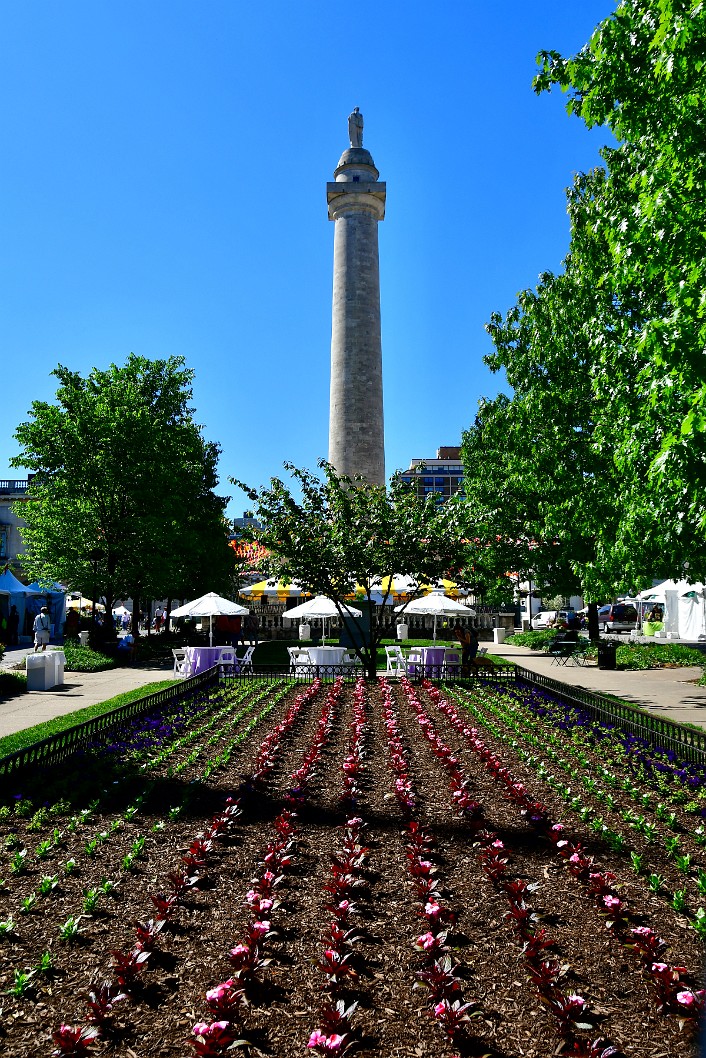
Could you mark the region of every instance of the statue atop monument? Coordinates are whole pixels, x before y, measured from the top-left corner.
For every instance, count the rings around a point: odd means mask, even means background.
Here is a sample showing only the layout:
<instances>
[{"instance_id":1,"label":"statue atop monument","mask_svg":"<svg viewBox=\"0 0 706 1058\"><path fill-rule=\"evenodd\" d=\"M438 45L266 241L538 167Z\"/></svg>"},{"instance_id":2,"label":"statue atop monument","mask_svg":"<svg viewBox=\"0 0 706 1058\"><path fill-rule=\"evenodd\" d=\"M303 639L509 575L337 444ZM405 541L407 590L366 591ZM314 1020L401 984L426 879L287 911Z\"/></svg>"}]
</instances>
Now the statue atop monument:
<instances>
[{"instance_id":1,"label":"statue atop monument","mask_svg":"<svg viewBox=\"0 0 706 1058\"><path fill-rule=\"evenodd\" d=\"M363 116L360 112L358 107L355 107L353 112L349 115L348 122L348 131L351 148L362 148L363 144Z\"/></svg>"}]
</instances>

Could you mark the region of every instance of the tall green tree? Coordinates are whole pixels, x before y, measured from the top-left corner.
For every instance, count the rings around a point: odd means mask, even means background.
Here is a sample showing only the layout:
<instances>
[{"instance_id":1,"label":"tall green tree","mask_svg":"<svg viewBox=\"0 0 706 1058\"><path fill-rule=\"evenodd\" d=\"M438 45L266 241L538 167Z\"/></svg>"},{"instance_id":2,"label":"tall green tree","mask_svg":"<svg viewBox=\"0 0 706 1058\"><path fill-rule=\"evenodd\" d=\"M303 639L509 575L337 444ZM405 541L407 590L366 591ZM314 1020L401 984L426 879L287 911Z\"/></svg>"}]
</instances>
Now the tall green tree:
<instances>
[{"instance_id":1,"label":"tall green tree","mask_svg":"<svg viewBox=\"0 0 706 1058\"><path fill-rule=\"evenodd\" d=\"M420 586L469 565L469 543L463 540L458 505L450 501L440 507L431 498L421 501L412 487L395 477L388 489L339 476L331 465L321 460L322 479L308 471L285 464L295 483L295 491L278 478L271 479L270 487L256 490L239 481L232 482L247 493L262 528L249 535L270 551L263 567L268 574L289 581L296 579L307 591L330 598L336 605L344 626L351 624L343 609L360 587L369 606L376 586L395 575L411 576ZM368 634L354 646L370 679L375 678L378 647L385 631L373 621Z\"/></svg>"},{"instance_id":2,"label":"tall green tree","mask_svg":"<svg viewBox=\"0 0 706 1058\"><path fill-rule=\"evenodd\" d=\"M590 126L603 125L612 131L620 145L602 150L605 168L592 179L578 178L570 196L572 267L587 288L597 290L596 310L585 317L585 331L590 344L594 395L610 413L596 420L594 444L612 453L622 486L616 525L603 542L606 560L622 567L632 581L650 576L650 561L662 565L653 571L678 575L688 559L693 575L705 576L706 482L706 203L706 156L704 129L706 102L706 8L694 0L623 0L576 56L566 59L554 52L542 52L535 88L539 93L556 85L569 94L567 109Z\"/></svg>"},{"instance_id":3,"label":"tall green tree","mask_svg":"<svg viewBox=\"0 0 706 1058\"><path fill-rule=\"evenodd\" d=\"M218 445L205 440L190 408L193 375L180 356L154 361L130 354L124 366L111 365L107 370L93 369L86 378L60 365L54 372L60 383L54 403L34 401L27 421L19 425L15 435L22 449L12 463L34 473L21 514L28 524L22 533L28 552L23 564L34 577L59 579L90 596L94 587L92 552L99 551L97 586L109 609L116 597L182 597L208 580L211 591L226 586L235 564L223 515L226 499L216 496Z\"/></svg>"},{"instance_id":4,"label":"tall green tree","mask_svg":"<svg viewBox=\"0 0 706 1058\"><path fill-rule=\"evenodd\" d=\"M612 595L617 589L639 587L655 576L678 576L688 560L691 576L706 576L706 371L703 366L706 343L706 165L703 116L706 109L706 17L703 4L678 0L622 0L576 57L566 59L553 52L541 52L535 86L538 93L557 85L569 93L568 110L588 123L608 126L620 144L602 151L604 166L577 177L567 196L572 238L562 275L543 274L536 290L524 291L506 316L494 315L488 327L496 352L486 360L493 370L505 370L514 395L484 403L464 442L470 511L500 569L518 552L515 568L531 569L559 591L574 578L588 598ZM483 462L492 472L482 477Z\"/></svg>"}]
</instances>

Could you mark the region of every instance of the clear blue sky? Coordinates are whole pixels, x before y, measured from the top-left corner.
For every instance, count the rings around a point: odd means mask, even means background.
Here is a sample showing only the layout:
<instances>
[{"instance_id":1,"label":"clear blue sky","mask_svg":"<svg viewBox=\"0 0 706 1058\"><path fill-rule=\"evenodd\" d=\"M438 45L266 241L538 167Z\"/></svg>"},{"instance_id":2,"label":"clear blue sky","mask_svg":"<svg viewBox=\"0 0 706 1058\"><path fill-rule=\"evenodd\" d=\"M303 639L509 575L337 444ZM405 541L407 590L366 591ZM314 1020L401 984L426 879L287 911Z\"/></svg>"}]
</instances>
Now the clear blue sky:
<instances>
[{"instance_id":1,"label":"clear blue sky","mask_svg":"<svg viewBox=\"0 0 706 1058\"><path fill-rule=\"evenodd\" d=\"M0 424L0 477L18 450L12 435L34 399L51 399L57 386L50 372L59 362L82 372L122 361L130 351L153 358L178 353L195 369L195 417L222 446L221 493L230 474L259 486L280 472L284 459L312 468L327 453L333 226L327 219L325 187L347 142L347 115L357 104L365 116L365 141L387 186L387 215L380 233L387 473L458 439L473 419L479 397L496 393L500 383L481 363L491 346L482 326L494 310L505 311L544 269L558 269L569 243L564 190L575 172L593 167L607 134L566 116L561 93L536 97L530 85L540 47L573 53L615 5L608 0L482 0L385 0L369 6L227 0L136 0L11 3L0 4L0 357L3 397ZM228 510L237 516L247 501L237 492Z\"/></svg>"}]
</instances>

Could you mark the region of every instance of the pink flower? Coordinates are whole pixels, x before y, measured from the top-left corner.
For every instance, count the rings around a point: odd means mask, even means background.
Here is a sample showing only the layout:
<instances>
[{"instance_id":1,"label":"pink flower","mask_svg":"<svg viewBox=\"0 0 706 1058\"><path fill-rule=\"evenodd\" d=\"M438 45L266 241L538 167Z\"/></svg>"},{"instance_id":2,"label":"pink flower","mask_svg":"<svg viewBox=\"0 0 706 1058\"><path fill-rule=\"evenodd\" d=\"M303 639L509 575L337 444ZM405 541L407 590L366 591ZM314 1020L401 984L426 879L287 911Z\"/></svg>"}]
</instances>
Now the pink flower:
<instances>
[{"instance_id":1,"label":"pink flower","mask_svg":"<svg viewBox=\"0 0 706 1058\"><path fill-rule=\"evenodd\" d=\"M575 1011L583 1011L587 1004L585 999L576 993L571 995L567 996L567 1001Z\"/></svg>"},{"instance_id":2,"label":"pink flower","mask_svg":"<svg viewBox=\"0 0 706 1058\"><path fill-rule=\"evenodd\" d=\"M618 911L622 905L622 901L618 897L608 896L604 896L603 901L605 906L608 911Z\"/></svg>"},{"instance_id":3,"label":"pink flower","mask_svg":"<svg viewBox=\"0 0 706 1058\"><path fill-rule=\"evenodd\" d=\"M248 954L250 949L248 945L238 944L232 949L229 954L233 957L237 957L243 955Z\"/></svg>"},{"instance_id":4,"label":"pink flower","mask_svg":"<svg viewBox=\"0 0 706 1058\"><path fill-rule=\"evenodd\" d=\"M430 932L428 932L417 938L416 946L424 950L428 950L438 945L438 939Z\"/></svg>"},{"instance_id":5,"label":"pink flower","mask_svg":"<svg viewBox=\"0 0 706 1058\"><path fill-rule=\"evenodd\" d=\"M227 1031L230 1027L229 1021L218 1021L210 1023L203 1022L195 1024L192 1029L193 1034L207 1039L210 1036L216 1036Z\"/></svg>"},{"instance_id":6,"label":"pink flower","mask_svg":"<svg viewBox=\"0 0 706 1058\"><path fill-rule=\"evenodd\" d=\"M270 929L270 921L257 921L253 923L251 928L253 933L259 934L260 936L264 936Z\"/></svg>"},{"instance_id":7,"label":"pink flower","mask_svg":"<svg viewBox=\"0 0 706 1058\"><path fill-rule=\"evenodd\" d=\"M338 1034L334 1034L327 1036L316 1029L311 1035L307 1045L310 1048L319 1047L326 1051L334 1051L339 1050L343 1041L343 1037Z\"/></svg>"},{"instance_id":8,"label":"pink flower","mask_svg":"<svg viewBox=\"0 0 706 1058\"><path fill-rule=\"evenodd\" d=\"M232 979L230 979L209 990L206 993L206 1000L209 1002L219 1002L228 992L232 988L234 983Z\"/></svg>"},{"instance_id":9,"label":"pink flower","mask_svg":"<svg viewBox=\"0 0 706 1058\"><path fill-rule=\"evenodd\" d=\"M706 990L700 990L695 993L690 990L685 990L677 993L677 1002L681 1004L686 1010L700 1009L703 1005L706 994Z\"/></svg>"},{"instance_id":10,"label":"pink flower","mask_svg":"<svg viewBox=\"0 0 706 1058\"><path fill-rule=\"evenodd\" d=\"M433 901L429 901L425 906L425 915L430 918L436 918L440 913L441 909L439 905Z\"/></svg>"}]
</instances>

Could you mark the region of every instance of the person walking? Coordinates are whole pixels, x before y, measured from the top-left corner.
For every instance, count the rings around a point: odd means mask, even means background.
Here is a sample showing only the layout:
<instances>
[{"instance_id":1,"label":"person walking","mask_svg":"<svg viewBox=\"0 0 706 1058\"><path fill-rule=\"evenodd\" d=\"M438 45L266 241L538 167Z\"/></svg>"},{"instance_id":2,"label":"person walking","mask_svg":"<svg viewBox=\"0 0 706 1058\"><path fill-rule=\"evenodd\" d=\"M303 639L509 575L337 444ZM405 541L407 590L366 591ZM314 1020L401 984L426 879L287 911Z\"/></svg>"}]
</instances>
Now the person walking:
<instances>
[{"instance_id":1,"label":"person walking","mask_svg":"<svg viewBox=\"0 0 706 1058\"><path fill-rule=\"evenodd\" d=\"M34 639L34 653L38 652L40 645L44 653L49 642L51 624L48 609L45 605L36 616L33 623Z\"/></svg>"}]
</instances>

